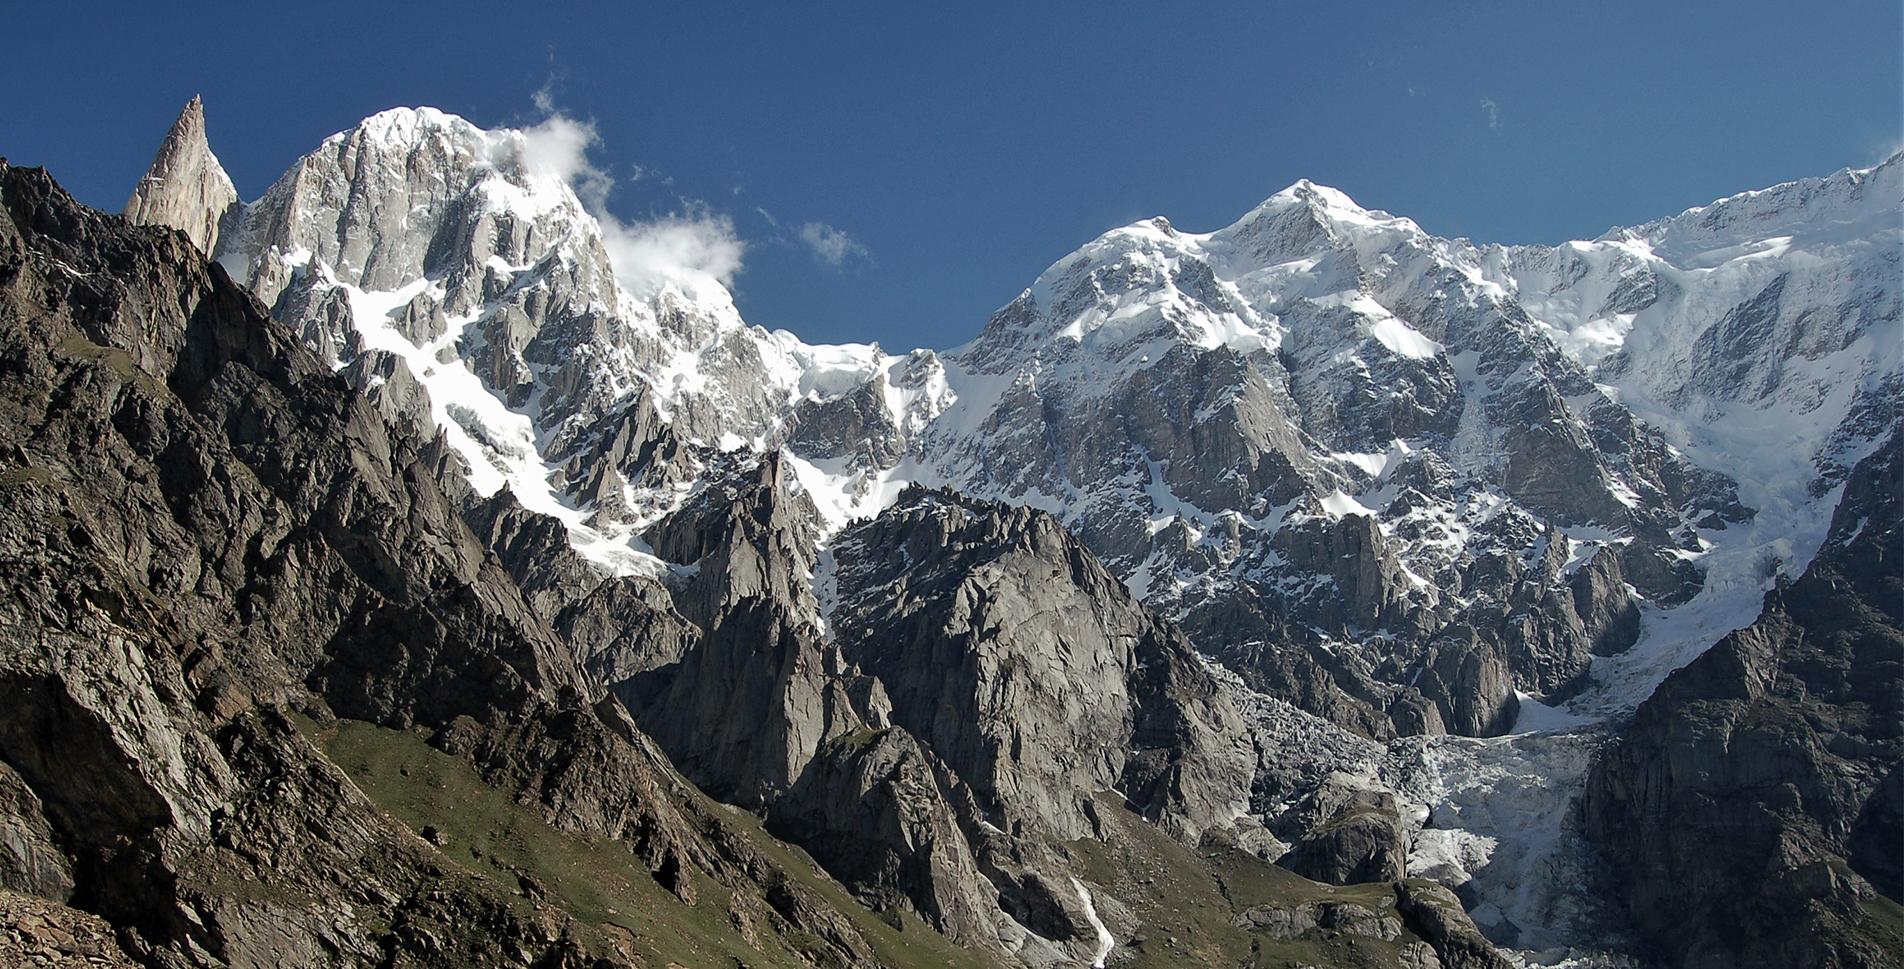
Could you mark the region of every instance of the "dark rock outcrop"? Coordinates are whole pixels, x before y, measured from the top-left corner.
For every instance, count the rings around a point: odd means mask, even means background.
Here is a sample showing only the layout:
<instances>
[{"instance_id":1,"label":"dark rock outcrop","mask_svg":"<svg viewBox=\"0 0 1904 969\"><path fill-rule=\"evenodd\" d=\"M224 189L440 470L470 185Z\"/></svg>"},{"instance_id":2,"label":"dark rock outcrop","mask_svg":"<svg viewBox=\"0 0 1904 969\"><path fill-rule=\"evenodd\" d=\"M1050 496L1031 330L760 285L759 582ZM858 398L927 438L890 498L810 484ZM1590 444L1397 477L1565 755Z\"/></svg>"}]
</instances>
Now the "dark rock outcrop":
<instances>
[{"instance_id":1,"label":"dark rock outcrop","mask_svg":"<svg viewBox=\"0 0 1904 969\"><path fill-rule=\"evenodd\" d=\"M1279 836L1292 841L1292 847L1276 864L1316 881L1337 885L1397 881L1405 877L1408 838L1394 794L1359 778L1333 772L1280 818L1274 828Z\"/></svg>"},{"instance_id":2,"label":"dark rock outcrop","mask_svg":"<svg viewBox=\"0 0 1904 969\"><path fill-rule=\"evenodd\" d=\"M1179 632L1150 613L1049 515L913 488L888 512L845 533L835 547L840 604L831 617L847 656L885 684L895 720L932 748L968 783L994 824L1015 835L1042 832L1066 840L1094 831L1086 806L1092 792L1120 788L1134 808L1189 841L1243 812L1252 754L1239 718Z\"/></svg>"},{"instance_id":3,"label":"dark rock outcrop","mask_svg":"<svg viewBox=\"0 0 1904 969\"><path fill-rule=\"evenodd\" d=\"M1511 969L1512 964L1494 948L1466 914L1454 893L1445 887L1418 879L1395 882L1398 911L1409 928L1432 945L1441 965L1447 969Z\"/></svg>"},{"instance_id":4,"label":"dark rock outcrop","mask_svg":"<svg viewBox=\"0 0 1904 969\"><path fill-rule=\"evenodd\" d=\"M1610 547L1604 547L1573 574L1568 584L1575 613L1580 618L1593 655L1608 656L1623 652L1636 642L1640 633L1641 617L1637 606L1626 589L1619 555Z\"/></svg>"},{"instance_id":5,"label":"dark rock outcrop","mask_svg":"<svg viewBox=\"0 0 1904 969\"><path fill-rule=\"evenodd\" d=\"M1000 948L1000 911L961 829L962 820L976 814L959 782L902 728L864 729L824 744L790 792L773 806L772 827L826 862L831 873L856 889L861 898L880 910L912 909L950 938Z\"/></svg>"},{"instance_id":6,"label":"dark rock outcrop","mask_svg":"<svg viewBox=\"0 0 1904 969\"><path fill-rule=\"evenodd\" d=\"M1639 924L1678 966L1893 966L1904 952L1904 931L1897 902L1897 772L1904 750L1904 565L1900 558L1900 479L1904 477L1904 448L1897 433L1853 470L1823 548L1801 578L1767 594L1762 615L1668 678L1641 709L1626 736L1593 768L1585 801L1587 829L1606 849L1625 882L1626 899Z\"/></svg>"},{"instance_id":7,"label":"dark rock outcrop","mask_svg":"<svg viewBox=\"0 0 1904 969\"><path fill-rule=\"evenodd\" d=\"M821 636L812 588L814 511L809 499L793 490L792 473L781 456L772 454L737 478L701 494L647 532L658 554L684 567L671 590L686 619L647 609L643 627L659 635L633 651L605 647L592 654L626 665L633 674L608 682L684 774L714 795L764 813L773 829L800 844L871 906L915 912L954 941L1001 952L1014 948L1018 936L997 906L997 892L981 875L964 832L979 816L969 792L932 750L893 722L885 686ZM619 586L611 582L562 614L570 628L586 634L590 605Z\"/></svg>"},{"instance_id":8,"label":"dark rock outcrop","mask_svg":"<svg viewBox=\"0 0 1904 969\"><path fill-rule=\"evenodd\" d=\"M739 905L777 912L776 932L807 939L814 963L861 967L874 961L845 916L772 865L738 833L688 809L697 800L578 662L459 513L469 497L434 430L360 395L179 233L101 216L79 207L41 171L0 167L0 454L0 696L0 878L105 919L125 952L147 966L587 964L599 955L547 912L518 906L514 894L458 866L375 805L305 736L296 713L327 721L335 712L396 727L434 728L442 745L462 736L511 738L458 748L559 829L620 839L642 854L664 886L719 880Z\"/></svg>"}]
</instances>

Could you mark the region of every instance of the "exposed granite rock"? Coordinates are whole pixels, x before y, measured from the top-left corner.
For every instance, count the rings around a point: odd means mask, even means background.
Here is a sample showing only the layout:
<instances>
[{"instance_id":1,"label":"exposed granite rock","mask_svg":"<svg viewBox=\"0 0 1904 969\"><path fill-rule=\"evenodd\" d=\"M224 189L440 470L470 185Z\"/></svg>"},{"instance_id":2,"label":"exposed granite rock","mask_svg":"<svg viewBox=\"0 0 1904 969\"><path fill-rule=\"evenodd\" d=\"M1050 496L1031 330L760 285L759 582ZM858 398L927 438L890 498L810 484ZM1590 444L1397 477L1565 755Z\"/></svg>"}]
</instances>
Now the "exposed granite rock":
<instances>
[{"instance_id":1,"label":"exposed granite rock","mask_svg":"<svg viewBox=\"0 0 1904 969\"><path fill-rule=\"evenodd\" d=\"M867 728L884 728L882 696L871 681L861 682L843 659L774 599L748 598L735 603L675 666L670 684L634 715L688 777L715 796L751 809L764 809L792 787L826 740Z\"/></svg>"},{"instance_id":2,"label":"exposed granite rock","mask_svg":"<svg viewBox=\"0 0 1904 969\"><path fill-rule=\"evenodd\" d=\"M70 900L75 885L71 862L56 843L56 837L45 816L41 801L12 768L0 762L0 889L21 893L63 904Z\"/></svg>"},{"instance_id":3,"label":"exposed granite rock","mask_svg":"<svg viewBox=\"0 0 1904 969\"><path fill-rule=\"evenodd\" d=\"M564 607L554 619L555 632L571 645L592 680L610 685L631 709L643 709L671 679L671 675L643 678L643 674L666 670L680 660L700 639L702 632L675 611L670 593L657 581L638 576L625 576L605 580L585 597Z\"/></svg>"},{"instance_id":4,"label":"exposed granite rock","mask_svg":"<svg viewBox=\"0 0 1904 969\"><path fill-rule=\"evenodd\" d=\"M214 253L221 231L230 224L240 209L240 198L232 182L208 146L201 100L195 95L178 116L149 167L124 207L123 214L136 224L171 226L182 231L203 254Z\"/></svg>"},{"instance_id":5,"label":"exposed granite rock","mask_svg":"<svg viewBox=\"0 0 1904 969\"><path fill-rule=\"evenodd\" d=\"M628 651L611 647L594 655L614 657L633 674L609 683L685 775L716 796L764 813L776 830L792 838L872 906L913 911L954 941L1003 953L1022 946L1024 933L999 910L996 890L980 875L964 830L978 821L978 809L961 781L907 731L895 727L885 687L820 635L812 587L814 510L781 457L772 454L739 478L704 492L647 532L657 554L690 568L671 592L689 621L623 600L657 637ZM600 591L563 614L562 622L585 633L582 610L601 599Z\"/></svg>"},{"instance_id":6,"label":"exposed granite rock","mask_svg":"<svg viewBox=\"0 0 1904 969\"><path fill-rule=\"evenodd\" d=\"M551 516L527 511L505 487L486 499L478 500L464 511L463 518L481 542L495 554L532 607L544 621L553 624L565 608L591 594L604 580L600 570L570 548L566 526Z\"/></svg>"},{"instance_id":7,"label":"exposed granite rock","mask_svg":"<svg viewBox=\"0 0 1904 969\"><path fill-rule=\"evenodd\" d=\"M1895 895L1897 884L1896 784L1904 740L1904 569L1900 569L1900 479L1904 477L1904 446L1896 435L1853 470L1824 546L1800 579L1767 594L1759 621L1728 636L1664 682L1618 745L1609 749L1590 775L1585 804L1586 828L1606 849L1625 882L1627 901L1639 924L1677 965L1846 967L1896 964L1904 945Z\"/></svg>"},{"instance_id":8,"label":"exposed granite rock","mask_svg":"<svg viewBox=\"0 0 1904 969\"><path fill-rule=\"evenodd\" d=\"M1417 662L1420 674L1412 679L1421 696L1433 704L1439 721L1448 732L1472 736L1495 736L1511 730L1520 706L1508 664L1499 656L1498 647L1479 630L1463 626L1446 631L1429 645ZM1433 723L1424 710L1420 715L1425 725Z\"/></svg>"},{"instance_id":9,"label":"exposed granite rock","mask_svg":"<svg viewBox=\"0 0 1904 969\"><path fill-rule=\"evenodd\" d=\"M1243 812L1251 751L1238 716L1176 628L1158 621L1048 514L969 500L951 493L911 489L876 520L849 529L835 545L839 602L831 621L847 655L885 683L896 721L932 748L967 782L993 822L1012 834L1043 832L1064 840L1086 836L1095 829L1085 809L1090 793L1120 787L1136 809L1187 840Z\"/></svg>"},{"instance_id":10,"label":"exposed granite rock","mask_svg":"<svg viewBox=\"0 0 1904 969\"><path fill-rule=\"evenodd\" d=\"M1376 519L1370 515L1351 514L1335 520L1317 516L1277 532L1270 544L1285 556L1289 565L1304 573L1326 577L1334 582L1333 607L1316 610L1315 621L1332 628L1352 626L1364 629L1412 630L1425 620L1415 614L1424 607L1419 590L1405 579L1403 568L1389 550Z\"/></svg>"},{"instance_id":11,"label":"exposed granite rock","mask_svg":"<svg viewBox=\"0 0 1904 969\"><path fill-rule=\"evenodd\" d=\"M1512 969L1514 964L1499 953L1468 917L1454 893L1445 887L1419 879L1395 882L1399 913L1408 927L1431 944L1442 965L1450 969Z\"/></svg>"},{"instance_id":12,"label":"exposed granite rock","mask_svg":"<svg viewBox=\"0 0 1904 969\"><path fill-rule=\"evenodd\" d=\"M1574 610L1582 622L1593 655L1608 656L1624 652L1637 641L1640 631L1641 617L1637 606L1626 589L1619 555L1611 546L1602 548L1573 574L1569 582Z\"/></svg>"},{"instance_id":13,"label":"exposed granite rock","mask_svg":"<svg viewBox=\"0 0 1904 969\"><path fill-rule=\"evenodd\" d=\"M1233 921L1236 925L1261 932L1273 939L1284 941L1297 938L1315 928L1333 929L1347 934L1392 941L1399 938L1403 929L1401 920L1392 913L1396 901L1391 898L1382 912L1349 902L1304 902L1292 908L1280 908L1268 905L1254 906L1237 915Z\"/></svg>"},{"instance_id":14,"label":"exposed granite rock","mask_svg":"<svg viewBox=\"0 0 1904 969\"><path fill-rule=\"evenodd\" d=\"M1891 768L1861 807L1846 842L1848 864L1867 879L1877 891L1894 901L1904 902L1904 764Z\"/></svg>"},{"instance_id":15,"label":"exposed granite rock","mask_svg":"<svg viewBox=\"0 0 1904 969\"><path fill-rule=\"evenodd\" d=\"M516 907L514 894L444 861L436 848L381 812L295 728L288 710L533 738L488 766L567 829L621 838L650 858L657 881L688 889L699 879L725 880L738 906L758 906L775 932L808 934L817 965L872 966L846 917L766 864L739 834L679 808L694 799L635 727L597 687L458 513L468 495L447 471L441 437L419 438L403 411L364 399L176 232L132 226L82 210L40 171L0 168L0 497L0 695L1 780L0 855L20 862L6 877L58 895L68 871L72 903L110 921L126 951L151 967L366 964L583 966L597 957L546 913Z\"/></svg>"},{"instance_id":16,"label":"exposed granite rock","mask_svg":"<svg viewBox=\"0 0 1904 969\"><path fill-rule=\"evenodd\" d=\"M1336 885L1399 880L1405 878L1408 838L1394 794L1359 776L1336 772L1326 776L1320 784L1276 820L1275 830L1294 844L1276 863L1313 880Z\"/></svg>"},{"instance_id":17,"label":"exposed granite rock","mask_svg":"<svg viewBox=\"0 0 1904 969\"><path fill-rule=\"evenodd\" d=\"M956 778L901 727L864 730L833 739L819 751L789 793L775 804L770 819L774 829L804 847L876 909L912 909L949 938L994 950L1003 949L1011 935L996 901L996 892L985 880L961 830L962 819L976 816L975 806Z\"/></svg>"},{"instance_id":18,"label":"exposed granite rock","mask_svg":"<svg viewBox=\"0 0 1904 969\"><path fill-rule=\"evenodd\" d=\"M702 628L712 628L721 617L745 600L758 599L778 603L788 615L811 623L818 617L810 582L814 566L817 514L810 499L796 490L796 480L784 457L777 453L762 458L750 474L709 487L680 509L649 528L643 535L658 556L669 562L692 567L674 595L682 614Z\"/></svg>"},{"instance_id":19,"label":"exposed granite rock","mask_svg":"<svg viewBox=\"0 0 1904 969\"><path fill-rule=\"evenodd\" d=\"M789 445L808 458L848 460L856 467L885 468L893 466L903 456L905 440L894 423L884 400L889 387L881 373L851 393L824 400L802 401L795 413L796 428L789 438Z\"/></svg>"}]
</instances>

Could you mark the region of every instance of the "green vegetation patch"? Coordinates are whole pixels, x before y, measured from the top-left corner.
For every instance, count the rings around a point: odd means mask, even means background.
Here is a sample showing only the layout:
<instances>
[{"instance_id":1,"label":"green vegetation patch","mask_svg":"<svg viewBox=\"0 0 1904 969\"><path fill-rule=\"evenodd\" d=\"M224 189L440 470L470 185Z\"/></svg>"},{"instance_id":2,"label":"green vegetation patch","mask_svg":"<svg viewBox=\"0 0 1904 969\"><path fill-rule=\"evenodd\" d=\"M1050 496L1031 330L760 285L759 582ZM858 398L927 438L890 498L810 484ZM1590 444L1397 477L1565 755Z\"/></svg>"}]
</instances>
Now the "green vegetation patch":
<instances>
[{"instance_id":1,"label":"green vegetation patch","mask_svg":"<svg viewBox=\"0 0 1904 969\"><path fill-rule=\"evenodd\" d=\"M604 951L619 950L656 969L676 964L692 969L732 969L737 965L796 969L809 963L794 953L820 944L818 939L761 935L762 950L746 942L729 919L729 891L706 877L695 879L697 904L689 906L659 884L626 845L557 830L543 819L540 808L487 785L468 762L430 746L427 735L342 719L323 727L300 715L300 727L375 805L433 844L446 860L515 894L524 912L540 907L557 908L579 922L577 934ZM911 917L900 928L858 903L807 856L770 838L752 815L705 800L706 808L749 837L785 874L816 890L853 920L885 967L993 967L986 955L959 948Z\"/></svg>"},{"instance_id":2,"label":"green vegetation patch","mask_svg":"<svg viewBox=\"0 0 1904 969\"><path fill-rule=\"evenodd\" d=\"M1090 880L1106 887L1144 924L1133 933L1118 935L1120 967L1255 966L1265 969L1300 966L1395 967L1401 946L1422 941L1403 926L1392 940L1368 934L1368 926L1315 925L1285 939L1272 930L1237 924L1241 915L1257 907L1292 912L1307 904L1312 915L1327 906L1345 903L1397 920L1394 889L1387 882L1337 887L1313 882L1232 846L1209 844L1194 849L1176 842L1122 806L1114 797L1099 797L1098 815L1120 831L1113 844L1088 839L1066 844Z\"/></svg>"},{"instance_id":3,"label":"green vegetation patch","mask_svg":"<svg viewBox=\"0 0 1904 969\"><path fill-rule=\"evenodd\" d=\"M30 465L0 470L0 488L16 488L32 482L46 487L52 483L52 475L49 469Z\"/></svg>"}]
</instances>

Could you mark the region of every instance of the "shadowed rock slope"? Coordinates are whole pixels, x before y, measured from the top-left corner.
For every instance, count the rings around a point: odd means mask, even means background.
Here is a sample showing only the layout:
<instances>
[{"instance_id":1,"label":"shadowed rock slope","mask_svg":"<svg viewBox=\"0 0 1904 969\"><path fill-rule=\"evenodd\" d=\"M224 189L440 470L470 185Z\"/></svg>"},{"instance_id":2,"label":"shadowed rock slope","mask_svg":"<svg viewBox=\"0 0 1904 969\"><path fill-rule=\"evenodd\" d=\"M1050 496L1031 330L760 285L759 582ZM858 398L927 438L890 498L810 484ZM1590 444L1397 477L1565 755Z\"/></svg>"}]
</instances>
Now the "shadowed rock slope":
<instances>
[{"instance_id":1,"label":"shadowed rock slope","mask_svg":"<svg viewBox=\"0 0 1904 969\"><path fill-rule=\"evenodd\" d=\"M1762 616L1671 676L1639 710L1634 725L1592 772L1585 801L1587 827L1621 870L1634 917L1676 964L1689 967L1871 967L1895 965L1904 952L1904 928L1899 763L1904 751L1904 564L1900 559L1900 478L1904 478L1904 451L1895 432L1889 442L1853 469L1823 551L1799 579L1767 595Z\"/></svg>"},{"instance_id":2,"label":"shadowed rock slope","mask_svg":"<svg viewBox=\"0 0 1904 969\"><path fill-rule=\"evenodd\" d=\"M179 234L82 209L41 170L0 167L0 618L0 887L103 918L122 953L147 966L517 965L874 966L970 959L919 930L902 940L811 865L687 786L557 636L463 517L481 520L440 435L420 436L394 400L361 397ZM627 873L576 884L591 864ZM480 831L456 828L473 815L494 819ZM326 751L351 753L346 771Z\"/></svg>"}]
</instances>

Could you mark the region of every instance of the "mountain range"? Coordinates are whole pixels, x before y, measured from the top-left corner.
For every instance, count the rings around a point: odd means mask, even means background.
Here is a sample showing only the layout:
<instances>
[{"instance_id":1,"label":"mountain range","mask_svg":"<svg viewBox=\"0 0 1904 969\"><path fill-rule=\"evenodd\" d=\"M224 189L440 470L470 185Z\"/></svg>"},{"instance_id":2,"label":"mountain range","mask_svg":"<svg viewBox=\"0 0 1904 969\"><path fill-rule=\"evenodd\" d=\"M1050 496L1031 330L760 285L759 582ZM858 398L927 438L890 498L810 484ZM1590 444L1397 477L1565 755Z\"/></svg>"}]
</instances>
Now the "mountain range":
<instances>
[{"instance_id":1,"label":"mountain range","mask_svg":"<svg viewBox=\"0 0 1904 969\"><path fill-rule=\"evenodd\" d=\"M99 956L147 965L879 965L1882 966L1904 951L1904 646L1897 501L1904 366L1904 158L1743 194L1589 241L1513 248L1451 240L1302 180L1219 231L1187 234L1160 217L1109 232L1053 264L960 348L890 353L876 345L819 346L747 324L719 280L690 270L635 277L610 256L619 226L582 199L536 128L487 130L430 108L388 110L327 139L251 203L219 167L194 99L117 219L84 210L37 169L1 169L8 470L0 471L6 581L0 872L21 953L88 937Z\"/></svg>"}]
</instances>

